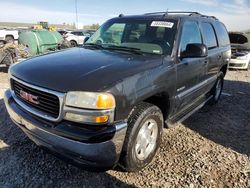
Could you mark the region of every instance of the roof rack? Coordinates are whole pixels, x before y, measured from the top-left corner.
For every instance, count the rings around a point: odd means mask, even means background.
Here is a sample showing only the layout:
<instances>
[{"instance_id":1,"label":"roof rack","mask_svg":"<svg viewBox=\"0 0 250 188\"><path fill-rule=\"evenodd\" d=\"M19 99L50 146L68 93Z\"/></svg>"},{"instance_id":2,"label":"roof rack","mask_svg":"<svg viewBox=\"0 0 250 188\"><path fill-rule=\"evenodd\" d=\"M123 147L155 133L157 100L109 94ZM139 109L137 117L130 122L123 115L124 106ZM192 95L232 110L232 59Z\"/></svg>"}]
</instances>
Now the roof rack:
<instances>
[{"instance_id":1,"label":"roof rack","mask_svg":"<svg viewBox=\"0 0 250 188\"><path fill-rule=\"evenodd\" d=\"M164 12L157 12L147 13L144 15L153 15L164 14L168 15L166 14L195 14L202 15L198 12L184 11L168 11Z\"/></svg>"},{"instance_id":2,"label":"roof rack","mask_svg":"<svg viewBox=\"0 0 250 188\"><path fill-rule=\"evenodd\" d=\"M210 16L204 15L198 12L188 11L168 11L164 12L157 12L147 13L143 15L162 15L164 17L169 15L170 14L188 14L188 16L199 16L203 17L210 18L218 20L216 17L212 16Z\"/></svg>"}]
</instances>

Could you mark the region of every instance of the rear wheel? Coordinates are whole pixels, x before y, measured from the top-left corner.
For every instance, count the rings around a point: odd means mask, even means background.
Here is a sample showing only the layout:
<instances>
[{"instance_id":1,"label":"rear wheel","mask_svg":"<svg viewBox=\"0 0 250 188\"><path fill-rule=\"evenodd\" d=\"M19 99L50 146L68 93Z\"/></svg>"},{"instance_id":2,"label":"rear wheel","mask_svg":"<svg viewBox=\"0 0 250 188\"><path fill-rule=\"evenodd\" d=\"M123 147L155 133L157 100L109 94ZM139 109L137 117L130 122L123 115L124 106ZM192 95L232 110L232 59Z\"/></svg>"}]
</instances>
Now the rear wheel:
<instances>
[{"instance_id":1,"label":"rear wheel","mask_svg":"<svg viewBox=\"0 0 250 188\"><path fill-rule=\"evenodd\" d=\"M210 104L214 104L218 103L219 100L223 89L224 79L224 74L221 72L220 72L216 82L213 88L212 87L211 93L213 96L214 97L210 100Z\"/></svg>"},{"instance_id":2,"label":"rear wheel","mask_svg":"<svg viewBox=\"0 0 250 188\"><path fill-rule=\"evenodd\" d=\"M148 103L141 103L133 109L132 113L128 120L128 128L124 144L123 149L120 160L120 164L124 170L129 171L138 171L147 166L153 159L160 145L163 128L163 116L161 111L158 107Z\"/></svg>"},{"instance_id":3,"label":"rear wheel","mask_svg":"<svg viewBox=\"0 0 250 188\"><path fill-rule=\"evenodd\" d=\"M73 40L70 41L71 47L76 47L77 46L77 42Z\"/></svg>"}]
</instances>

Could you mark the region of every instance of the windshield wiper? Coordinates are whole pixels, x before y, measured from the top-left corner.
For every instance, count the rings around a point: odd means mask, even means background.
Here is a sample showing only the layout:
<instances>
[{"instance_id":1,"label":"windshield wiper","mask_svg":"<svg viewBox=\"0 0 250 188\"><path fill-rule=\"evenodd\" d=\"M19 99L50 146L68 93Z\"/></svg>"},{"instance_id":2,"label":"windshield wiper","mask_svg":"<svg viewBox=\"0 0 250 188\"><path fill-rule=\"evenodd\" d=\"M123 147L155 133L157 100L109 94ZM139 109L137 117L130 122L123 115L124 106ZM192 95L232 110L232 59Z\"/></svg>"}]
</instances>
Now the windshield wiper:
<instances>
[{"instance_id":1,"label":"windshield wiper","mask_svg":"<svg viewBox=\"0 0 250 188\"><path fill-rule=\"evenodd\" d=\"M141 49L137 48L123 46L109 45L104 47L105 49L114 50L118 50L122 51L131 52L141 55L142 53Z\"/></svg>"},{"instance_id":2,"label":"windshield wiper","mask_svg":"<svg viewBox=\"0 0 250 188\"><path fill-rule=\"evenodd\" d=\"M82 46L86 47L90 46L88 47L93 47L99 49L103 49L103 46L99 44L91 43L87 43Z\"/></svg>"}]
</instances>

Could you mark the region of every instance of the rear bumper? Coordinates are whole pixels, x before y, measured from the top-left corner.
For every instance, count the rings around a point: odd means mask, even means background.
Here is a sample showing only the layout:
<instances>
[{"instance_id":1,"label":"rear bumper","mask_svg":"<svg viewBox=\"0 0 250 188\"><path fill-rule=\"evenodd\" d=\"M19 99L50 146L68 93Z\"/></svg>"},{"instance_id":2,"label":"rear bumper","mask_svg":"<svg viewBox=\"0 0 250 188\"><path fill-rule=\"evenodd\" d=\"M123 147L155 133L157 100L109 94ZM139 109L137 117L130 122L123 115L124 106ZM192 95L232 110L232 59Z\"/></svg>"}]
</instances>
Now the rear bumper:
<instances>
[{"instance_id":1,"label":"rear bumper","mask_svg":"<svg viewBox=\"0 0 250 188\"><path fill-rule=\"evenodd\" d=\"M57 135L40 127L46 127L45 121L40 122L37 118L30 115L25 111L16 103L11 94L10 90L7 90L5 93L4 99L7 110L10 116L14 123L20 127L27 136L39 146L43 147L49 150L56 155L80 167L90 170L104 171L112 168L117 165L122 148L126 133L127 127L127 123L120 123L115 125L116 131L112 139L104 142L96 143L85 143L78 141L73 140L62 136Z\"/></svg>"}]
</instances>

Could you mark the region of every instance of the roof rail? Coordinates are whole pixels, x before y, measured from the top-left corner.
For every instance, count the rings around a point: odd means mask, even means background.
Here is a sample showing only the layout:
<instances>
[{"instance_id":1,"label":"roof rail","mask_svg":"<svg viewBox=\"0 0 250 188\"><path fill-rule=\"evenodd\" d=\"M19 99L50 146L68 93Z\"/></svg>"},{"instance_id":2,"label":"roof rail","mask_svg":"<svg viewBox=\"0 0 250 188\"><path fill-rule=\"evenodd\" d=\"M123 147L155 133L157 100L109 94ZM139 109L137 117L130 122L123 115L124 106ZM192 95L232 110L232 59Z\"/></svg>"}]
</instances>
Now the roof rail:
<instances>
[{"instance_id":1,"label":"roof rail","mask_svg":"<svg viewBox=\"0 0 250 188\"><path fill-rule=\"evenodd\" d=\"M210 16L204 15L198 12L188 11L168 11L164 12L157 12L147 13L143 15L162 15L164 17L170 14L188 14L188 16L199 16L203 17L210 18L218 20L216 17L212 16Z\"/></svg>"},{"instance_id":2,"label":"roof rail","mask_svg":"<svg viewBox=\"0 0 250 188\"><path fill-rule=\"evenodd\" d=\"M165 12L157 12L147 13L144 15L153 15L164 14L162 15L166 14L164 15L171 14L191 14L189 15L194 14L202 15L198 12L188 11L167 11Z\"/></svg>"}]
</instances>

